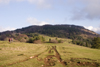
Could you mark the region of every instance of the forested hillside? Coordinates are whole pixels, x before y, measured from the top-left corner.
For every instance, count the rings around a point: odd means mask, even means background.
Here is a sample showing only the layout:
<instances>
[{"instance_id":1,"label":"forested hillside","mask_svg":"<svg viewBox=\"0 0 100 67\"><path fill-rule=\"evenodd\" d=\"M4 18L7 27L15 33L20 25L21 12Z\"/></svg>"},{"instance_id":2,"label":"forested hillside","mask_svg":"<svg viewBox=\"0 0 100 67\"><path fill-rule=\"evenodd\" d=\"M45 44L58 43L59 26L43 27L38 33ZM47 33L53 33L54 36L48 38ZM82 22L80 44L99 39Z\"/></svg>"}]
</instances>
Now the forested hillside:
<instances>
[{"instance_id":1,"label":"forested hillside","mask_svg":"<svg viewBox=\"0 0 100 67\"><path fill-rule=\"evenodd\" d=\"M8 31L0 33L0 40L6 40L11 37L12 38L16 41L27 42L30 38L31 37L35 38L34 37L34 33L41 34L53 37L57 37L64 38L72 39L72 43L83 46L90 47L91 47L92 43L91 45L92 42L92 39L95 37L100 37L100 35L92 31L88 30L81 26L69 25L45 25L43 26L32 26L26 27L19 29L17 29L13 31ZM40 37L40 39L42 38L44 37Z\"/></svg>"},{"instance_id":2,"label":"forested hillside","mask_svg":"<svg viewBox=\"0 0 100 67\"><path fill-rule=\"evenodd\" d=\"M42 26L31 26L20 29L18 29L14 31L13 32L25 34L30 33L37 33L35 32L42 34L48 35L49 36L58 37L71 38L71 39L76 36L82 36L82 34L89 35L86 37L91 37L98 36L95 32L91 31L88 30L81 26L69 25L46 25Z\"/></svg>"}]
</instances>

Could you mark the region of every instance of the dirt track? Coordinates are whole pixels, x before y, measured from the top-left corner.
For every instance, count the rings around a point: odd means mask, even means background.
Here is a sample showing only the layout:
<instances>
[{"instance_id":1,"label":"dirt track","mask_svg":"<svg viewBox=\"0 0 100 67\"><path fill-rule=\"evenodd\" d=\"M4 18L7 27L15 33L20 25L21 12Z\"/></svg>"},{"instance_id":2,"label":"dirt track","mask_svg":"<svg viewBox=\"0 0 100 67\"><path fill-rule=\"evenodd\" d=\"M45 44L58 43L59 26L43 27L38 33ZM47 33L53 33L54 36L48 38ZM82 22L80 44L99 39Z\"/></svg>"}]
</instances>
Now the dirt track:
<instances>
[{"instance_id":1,"label":"dirt track","mask_svg":"<svg viewBox=\"0 0 100 67\"><path fill-rule=\"evenodd\" d=\"M19 63L27 61L31 59L32 59L36 58L38 62L39 61L41 61L39 62L44 61L44 65L43 63L42 67L53 66L55 66L57 62L63 65L64 66L69 65L73 67L74 65L81 66L85 66L92 67L90 66L96 67L100 66L100 64L95 61L97 60L92 60L88 58L72 58L69 60L65 59L65 60L62 59L60 54L59 53L56 48L56 46L47 46L47 49L44 51L38 54L25 59L20 61L15 62L8 64L0 66L1 67L9 66ZM52 55L48 55L44 58L39 59L38 56L42 55L43 53L47 52L47 50L49 54L52 53ZM86 60L83 62L79 61L81 60ZM93 61L91 62L87 62L87 60Z\"/></svg>"},{"instance_id":2,"label":"dirt track","mask_svg":"<svg viewBox=\"0 0 100 67\"><path fill-rule=\"evenodd\" d=\"M51 53L52 50L54 50L56 54L54 55L48 55L44 60L45 65L43 66L54 66L56 61L53 59L54 58L52 57L57 58L58 62L65 66L66 65L68 64L63 60L62 60L60 55L58 51L56 50L56 46L52 46L52 47L49 51L48 53Z\"/></svg>"}]
</instances>

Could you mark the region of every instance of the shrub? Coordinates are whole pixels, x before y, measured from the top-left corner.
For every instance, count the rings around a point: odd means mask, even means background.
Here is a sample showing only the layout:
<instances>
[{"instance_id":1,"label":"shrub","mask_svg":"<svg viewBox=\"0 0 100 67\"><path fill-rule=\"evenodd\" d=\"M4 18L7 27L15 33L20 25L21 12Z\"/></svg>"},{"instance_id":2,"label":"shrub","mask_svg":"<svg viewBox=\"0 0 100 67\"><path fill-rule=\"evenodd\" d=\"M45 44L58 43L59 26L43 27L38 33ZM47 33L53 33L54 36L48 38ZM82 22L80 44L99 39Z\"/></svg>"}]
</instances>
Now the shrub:
<instances>
[{"instance_id":1,"label":"shrub","mask_svg":"<svg viewBox=\"0 0 100 67\"><path fill-rule=\"evenodd\" d=\"M32 37L28 39L30 40L26 41L29 43L33 43L34 41L34 39Z\"/></svg>"},{"instance_id":2,"label":"shrub","mask_svg":"<svg viewBox=\"0 0 100 67\"><path fill-rule=\"evenodd\" d=\"M51 38L50 37L49 42L51 42Z\"/></svg>"},{"instance_id":3,"label":"shrub","mask_svg":"<svg viewBox=\"0 0 100 67\"><path fill-rule=\"evenodd\" d=\"M34 43L34 41L37 42L39 41L40 43L40 41L43 42L45 41L45 38L40 36L37 36L37 35L33 37L30 37L28 41L26 42L30 43Z\"/></svg>"},{"instance_id":4,"label":"shrub","mask_svg":"<svg viewBox=\"0 0 100 67\"><path fill-rule=\"evenodd\" d=\"M58 40L58 43L62 43L62 40Z\"/></svg>"}]
</instances>

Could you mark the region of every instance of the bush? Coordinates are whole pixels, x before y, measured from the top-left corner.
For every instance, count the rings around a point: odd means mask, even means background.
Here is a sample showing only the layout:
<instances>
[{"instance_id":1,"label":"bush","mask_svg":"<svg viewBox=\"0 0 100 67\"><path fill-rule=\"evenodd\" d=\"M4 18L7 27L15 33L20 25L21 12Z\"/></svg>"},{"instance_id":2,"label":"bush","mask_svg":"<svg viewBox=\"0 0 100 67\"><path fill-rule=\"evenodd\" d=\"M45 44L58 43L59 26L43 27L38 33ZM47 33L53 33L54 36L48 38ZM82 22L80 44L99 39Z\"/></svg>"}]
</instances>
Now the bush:
<instances>
[{"instance_id":1,"label":"bush","mask_svg":"<svg viewBox=\"0 0 100 67\"><path fill-rule=\"evenodd\" d=\"M30 43L34 43L34 40L36 42L37 41L41 42L39 41L44 42L45 40L45 38L40 36L37 36L36 34L36 36L29 38L30 39L26 42Z\"/></svg>"},{"instance_id":2,"label":"bush","mask_svg":"<svg viewBox=\"0 0 100 67\"><path fill-rule=\"evenodd\" d=\"M29 43L33 43L34 41L34 39L32 37L28 39L30 40L26 41Z\"/></svg>"},{"instance_id":3,"label":"bush","mask_svg":"<svg viewBox=\"0 0 100 67\"><path fill-rule=\"evenodd\" d=\"M62 43L62 40L58 40L58 43Z\"/></svg>"},{"instance_id":4,"label":"bush","mask_svg":"<svg viewBox=\"0 0 100 67\"><path fill-rule=\"evenodd\" d=\"M49 42L51 42L51 38L50 37Z\"/></svg>"}]
</instances>

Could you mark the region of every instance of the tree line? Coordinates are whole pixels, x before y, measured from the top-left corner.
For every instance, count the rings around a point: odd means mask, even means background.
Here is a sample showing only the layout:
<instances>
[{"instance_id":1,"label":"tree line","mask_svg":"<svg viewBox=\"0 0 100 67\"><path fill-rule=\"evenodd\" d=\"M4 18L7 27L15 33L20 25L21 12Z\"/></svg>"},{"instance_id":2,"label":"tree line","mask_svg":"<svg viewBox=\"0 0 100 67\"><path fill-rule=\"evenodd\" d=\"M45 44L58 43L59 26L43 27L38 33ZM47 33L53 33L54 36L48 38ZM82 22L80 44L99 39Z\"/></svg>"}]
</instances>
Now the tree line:
<instances>
[{"instance_id":1,"label":"tree line","mask_svg":"<svg viewBox=\"0 0 100 67\"><path fill-rule=\"evenodd\" d=\"M81 39L83 38L79 39L81 38L77 39L73 39L72 42L74 44L76 44L82 46L93 48L100 49L100 37L96 37L92 39Z\"/></svg>"}]
</instances>

